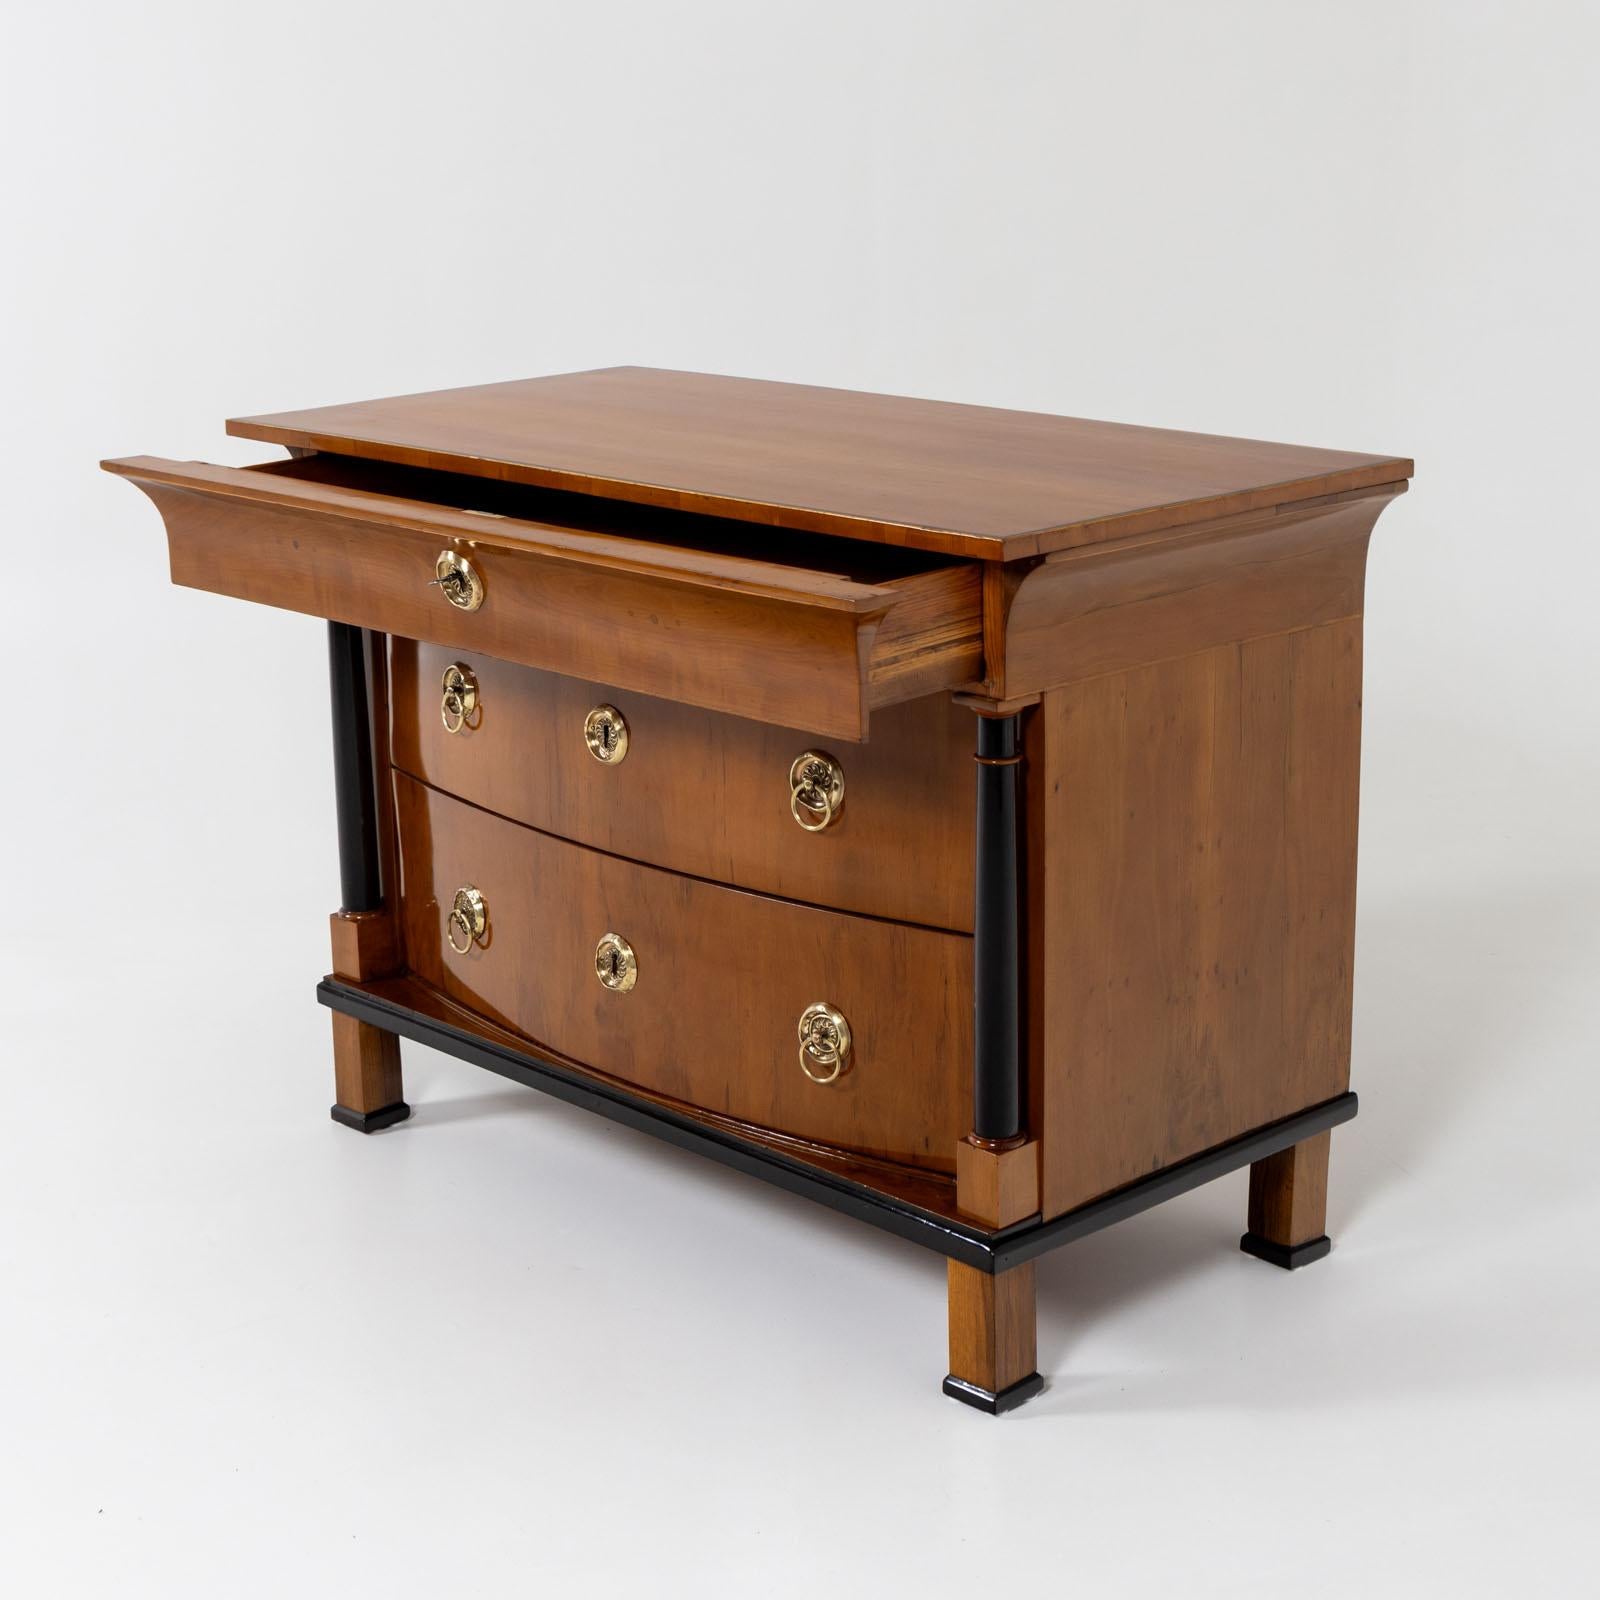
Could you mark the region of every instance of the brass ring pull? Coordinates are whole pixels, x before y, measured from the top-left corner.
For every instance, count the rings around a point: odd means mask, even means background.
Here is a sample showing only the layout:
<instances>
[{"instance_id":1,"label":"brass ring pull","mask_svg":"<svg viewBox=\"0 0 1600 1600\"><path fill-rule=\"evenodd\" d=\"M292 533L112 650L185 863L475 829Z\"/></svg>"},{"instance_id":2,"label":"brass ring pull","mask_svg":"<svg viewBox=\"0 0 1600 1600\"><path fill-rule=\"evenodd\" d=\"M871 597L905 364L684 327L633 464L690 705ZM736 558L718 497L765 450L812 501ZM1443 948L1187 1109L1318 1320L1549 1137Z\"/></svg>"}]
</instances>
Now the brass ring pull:
<instances>
[{"instance_id":1,"label":"brass ring pull","mask_svg":"<svg viewBox=\"0 0 1600 1600\"><path fill-rule=\"evenodd\" d=\"M446 550L440 553L436 561L435 578L427 585L439 587L447 601L455 608L469 612L476 611L483 603L485 590L482 577L469 559L452 550Z\"/></svg>"},{"instance_id":2,"label":"brass ring pull","mask_svg":"<svg viewBox=\"0 0 1600 1600\"><path fill-rule=\"evenodd\" d=\"M791 816L806 831L815 833L825 830L836 820L844 800L844 774L841 764L826 752L811 750L794 759L789 772Z\"/></svg>"},{"instance_id":3,"label":"brass ring pull","mask_svg":"<svg viewBox=\"0 0 1600 1600\"><path fill-rule=\"evenodd\" d=\"M467 955L475 942L481 942L487 928L487 904L481 892L471 885L464 885L457 891L447 919L447 940L458 955Z\"/></svg>"},{"instance_id":4,"label":"brass ring pull","mask_svg":"<svg viewBox=\"0 0 1600 1600\"><path fill-rule=\"evenodd\" d=\"M824 1001L807 1006L798 1021L799 1062L805 1075L820 1086L832 1083L847 1069L852 1048L851 1030L848 1021L841 1012Z\"/></svg>"},{"instance_id":5,"label":"brass ring pull","mask_svg":"<svg viewBox=\"0 0 1600 1600\"><path fill-rule=\"evenodd\" d=\"M458 662L446 668L441 680L441 719L446 732L454 735L473 730L477 725L473 720L478 708L479 689L477 680L470 667Z\"/></svg>"}]
</instances>

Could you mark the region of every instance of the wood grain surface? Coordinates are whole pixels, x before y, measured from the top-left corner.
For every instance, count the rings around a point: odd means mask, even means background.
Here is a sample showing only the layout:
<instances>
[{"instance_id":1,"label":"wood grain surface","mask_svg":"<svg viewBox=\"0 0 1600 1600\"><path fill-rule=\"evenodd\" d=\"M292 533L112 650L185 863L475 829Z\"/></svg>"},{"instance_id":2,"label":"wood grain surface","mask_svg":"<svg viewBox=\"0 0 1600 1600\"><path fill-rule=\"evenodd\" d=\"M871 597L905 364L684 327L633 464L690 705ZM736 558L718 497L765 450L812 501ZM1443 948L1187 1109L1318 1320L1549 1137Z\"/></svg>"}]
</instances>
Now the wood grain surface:
<instances>
[{"instance_id":1,"label":"wood grain surface","mask_svg":"<svg viewBox=\"0 0 1600 1600\"><path fill-rule=\"evenodd\" d=\"M973 847L972 716L940 695L875 713L870 743L860 744L705 711L676 702L442 647L397 640L390 647L394 763L432 786L549 833L678 872L829 907L966 932L972 927ZM836 820L821 832L805 832L791 816L789 770L796 757L814 748L833 756L845 773L845 800ZM441 676L456 662L471 668L479 687L479 711L470 730L449 734L440 718ZM582 732L587 714L600 703L613 705L624 715L630 737L624 759L608 766L591 756Z\"/></svg>"},{"instance_id":2,"label":"wood grain surface","mask_svg":"<svg viewBox=\"0 0 1600 1600\"><path fill-rule=\"evenodd\" d=\"M989 690L1002 698L1034 696L1051 687L1211 648L1362 615L1367 544L1376 518L1405 485L1395 485L1285 509L1225 519L1171 538L1146 537L1062 553L1019 575L1005 598L991 602L1004 616L989 616Z\"/></svg>"},{"instance_id":3,"label":"wood grain surface","mask_svg":"<svg viewBox=\"0 0 1600 1600\"><path fill-rule=\"evenodd\" d=\"M1317 1239L1325 1233L1331 1132L1325 1132L1251 1165L1248 1200L1248 1230L1263 1239L1290 1248Z\"/></svg>"},{"instance_id":4,"label":"wood grain surface","mask_svg":"<svg viewBox=\"0 0 1600 1600\"><path fill-rule=\"evenodd\" d=\"M1410 460L943 402L649 368L619 367L229 420L229 433L289 445L705 512L755 523L1002 561L1410 477Z\"/></svg>"},{"instance_id":5,"label":"wood grain surface","mask_svg":"<svg viewBox=\"0 0 1600 1600\"><path fill-rule=\"evenodd\" d=\"M542 1045L533 1048L525 1036L489 1021L419 979L408 975L355 985L375 998L396 1004L490 1043L515 1050L533 1051L533 1059L553 1062L571 1074L600 1083L626 1088L636 1098L688 1118L714 1132L726 1134L954 1221L964 1220L956 1205L956 1186L951 1174L833 1148L761 1127L645 1089Z\"/></svg>"},{"instance_id":6,"label":"wood grain surface","mask_svg":"<svg viewBox=\"0 0 1600 1600\"><path fill-rule=\"evenodd\" d=\"M995 1394L1032 1375L1036 1369L1036 1282L1033 1262L991 1276L950 1259L947 1263L949 1338L949 1368L951 1375Z\"/></svg>"},{"instance_id":7,"label":"wood grain surface","mask_svg":"<svg viewBox=\"0 0 1600 1600\"><path fill-rule=\"evenodd\" d=\"M914 559L906 571L866 584L836 572L532 524L266 472L138 458L103 465L134 480L154 500L166 523L173 580L180 584L638 689L687 703L851 739L866 736L871 708L958 686L981 674L981 576L973 566L932 567ZM469 557L484 579L485 599L477 611L459 611L433 583L436 557L447 548Z\"/></svg>"},{"instance_id":8,"label":"wood grain surface","mask_svg":"<svg viewBox=\"0 0 1600 1600\"><path fill-rule=\"evenodd\" d=\"M402 860L404 938L410 970L448 997L496 1023L629 1083L757 1126L867 1154L950 1172L967 1112L971 1050L971 940L964 936L840 914L732 890L618 859L513 823L395 775ZM821 1086L807 1078L798 1062L797 1021L806 1007L821 1000L843 1012L855 1036L852 1065L836 1082ZM477 887L488 903L487 941L461 957L444 943L445 919L457 888ZM623 936L637 953L638 984L626 995L603 988L594 971L595 944L607 931Z\"/></svg>"},{"instance_id":9,"label":"wood grain surface","mask_svg":"<svg viewBox=\"0 0 1600 1600\"><path fill-rule=\"evenodd\" d=\"M1361 622L1351 619L1096 678L1048 693L1042 702L1043 738L1028 749L1047 764L1030 790L1031 934L1030 1078L1043 1131L1043 1210L1047 1216L1346 1090L1349 1074L1361 692Z\"/></svg>"},{"instance_id":10,"label":"wood grain surface","mask_svg":"<svg viewBox=\"0 0 1600 1600\"><path fill-rule=\"evenodd\" d=\"M402 1070L399 1039L395 1035L348 1016L334 1012L332 1019L336 1103L348 1110L368 1114L383 1110L403 1100Z\"/></svg>"}]
</instances>

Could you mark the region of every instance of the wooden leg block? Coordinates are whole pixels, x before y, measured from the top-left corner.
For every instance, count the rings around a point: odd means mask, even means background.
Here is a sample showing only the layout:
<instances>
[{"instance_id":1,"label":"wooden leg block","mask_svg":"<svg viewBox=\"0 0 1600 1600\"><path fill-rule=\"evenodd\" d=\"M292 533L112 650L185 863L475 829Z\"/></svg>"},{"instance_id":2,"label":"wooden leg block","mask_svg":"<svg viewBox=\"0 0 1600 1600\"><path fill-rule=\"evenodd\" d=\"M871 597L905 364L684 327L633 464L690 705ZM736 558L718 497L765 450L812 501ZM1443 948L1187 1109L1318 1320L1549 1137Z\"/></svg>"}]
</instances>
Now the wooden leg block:
<instances>
[{"instance_id":1,"label":"wooden leg block","mask_svg":"<svg viewBox=\"0 0 1600 1600\"><path fill-rule=\"evenodd\" d=\"M950 1372L944 1382L944 1393L994 1415L1012 1408L1038 1392L1043 1383L1036 1370L1036 1316L1034 1267L1031 1263L992 1275L952 1260L947 1262Z\"/></svg>"},{"instance_id":2,"label":"wooden leg block","mask_svg":"<svg viewBox=\"0 0 1600 1600\"><path fill-rule=\"evenodd\" d=\"M958 1209L992 1228L1001 1228L1026 1219L1039 1211L1038 1143L1030 1140L1001 1149L970 1137L957 1144L956 1155Z\"/></svg>"},{"instance_id":3,"label":"wooden leg block","mask_svg":"<svg viewBox=\"0 0 1600 1600\"><path fill-rule=\"evenodd\" d=\"M335 975L359 982L389 976L399 968L394 921L386 912L348 913L340 911L331 915L330 922L333 971Z\"/></svg>"},{"instance_id":4,"label":"wooden leg block","mask_svg":"<svg viewBox=\"0 0 1600 1600\"><path fill-rule=\"evenodd\" d=\"M1252 1165L1250 1175L1247 1232L1240 1241L1243 1251L1290 1270L1324 1257L1332 1246L1325 1232L1328 1166L1332 1131L1326 1131Z\"/></svg>"},{"instance_id":5,"label":"wooden leg block","mask_svg":"<svg viewBox=\"0 0 1600 1600\"><path fill-rule=\"evenodd\" d=\"M403 1099L399 1037L341 1013L332 1014L337 1101L331 1109L333 1119L358 1131L374 1132L405 1119L410 1111Z\"/></svg>"}]
</instances>

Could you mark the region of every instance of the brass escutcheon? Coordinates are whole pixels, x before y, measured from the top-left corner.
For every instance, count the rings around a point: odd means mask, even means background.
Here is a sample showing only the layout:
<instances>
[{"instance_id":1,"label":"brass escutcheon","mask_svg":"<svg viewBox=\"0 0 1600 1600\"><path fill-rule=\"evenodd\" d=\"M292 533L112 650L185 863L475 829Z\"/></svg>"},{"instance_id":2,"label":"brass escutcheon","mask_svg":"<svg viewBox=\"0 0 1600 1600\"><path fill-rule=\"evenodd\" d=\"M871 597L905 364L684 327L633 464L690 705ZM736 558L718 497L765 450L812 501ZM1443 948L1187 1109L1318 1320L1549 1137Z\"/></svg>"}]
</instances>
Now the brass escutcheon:
<instances>
[{"instance_id":1,"label":"brass escutcheon","mask_svg":"<svg viewBox=\"0 0 1600 1600\"><path fill-rule=\"evenodd\" d=\"M795 758L788 773L791 792L790 809L795 821L807 832L821 832L836 820L842 807L845 786L842 765L826 752L810 750Z\"/></svg>"},{"instance_id":2,"label":"brass escutcheon","mask_svg":"<svg viewBox=\"0 0 1600 1600\"><path fill-rule=\"evenodd\" d=\"M471 885L465 885L457 890L446 924L448 941L457 954L466 955L475 942L482 942L487 926L487 904L481 892Z\"/></svg>"},{"instance_id":3,"label":"brass escutcheon","mask_svg":"<svg viewBox=\"0 0 1600 1600\"><path fill-rule=\"evenodd\" d=\"M458 662L446 667L441 680L441 717L445 730L453 735L473 730L477 725L474 718L478 708L479 683L469 666Z\"/></svg>"},{"instance_id":4,"label":"brass escutcheon","mask_svg":"<svg viewBox=\"0 0 1600 1600\"><path fill-rule=\"evenodd\" d=\"M452 550L444 550L437 557L435 570L436 574L429 586L438 586L449 603L458 609L469 612L476 611L483 603L485 592L482 577L468 558Z\"/></svg>"},{"instance_id":5,"label":"brass escutcheon","mask_svg":"<svg viewBox=\"0 0 1600 1600\"><path fill-rule=\"evenodd\" d=\"M595 951L595 969L597 977L604 987L618 993L627 993L633 989L637 981L637 961L632 947L618 934L607 932L598 942Z\"/></svg>"},{"instance_id":6,"label":"brass escutcheon","mask_svg":"<svg viewBox=\"0 0 1600 1600\"><path fill-rule=\"evenodd\" d=\"M629 730L623 714L613 705L602 704L593 708L587 715L584 725L584 737L588 750L595 759L605 764L618 764L626 755L629 743Z\"/></svg>"},{"instance_id":7,"label":"brass escutcheon","mask_svg":"<svg viewBox=\"0 0 1600 1600\"><path fill-rule=\"evenodd\" d=\"M807 1006L798 1021L799 1059L803 1072L814 1082L825 1085L834 1081L847 1069L852 1047L850 1026L843 1014L824 1001Z\"/></svg>"}]
</instances>

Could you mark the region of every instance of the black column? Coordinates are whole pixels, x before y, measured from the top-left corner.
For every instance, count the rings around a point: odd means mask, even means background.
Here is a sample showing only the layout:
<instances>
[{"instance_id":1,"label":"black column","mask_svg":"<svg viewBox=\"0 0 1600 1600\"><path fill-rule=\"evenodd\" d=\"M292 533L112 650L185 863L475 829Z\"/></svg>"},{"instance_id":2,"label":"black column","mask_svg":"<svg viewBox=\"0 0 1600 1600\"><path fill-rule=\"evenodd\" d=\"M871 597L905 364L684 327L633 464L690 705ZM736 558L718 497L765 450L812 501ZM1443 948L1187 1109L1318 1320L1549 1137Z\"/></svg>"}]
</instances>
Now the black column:
<instances>
[{"instance_id":1,"label":"black column","mask_svg":"<svg viewBox=\"0 0 1600 1600\"><path fill-rule=\"evenodd\" d=\"M377 793L375 779L367 658L367 636L361 628L335 622L329 622L329 654L337 820L341 886L341 909L350 913L378 910L382 904Z\"/></svg>"},{"instance_id":2,"label":"black column","mask_svg":"<svg viewBox=\"0 0 1600 1600\"><path fill-rule=\"evenodd\" d=\"M974 1031L973 1132L987 1140L1009 1140L1021 1131L1019 920L1017 820L1019 716L983 717L978 719L974 955Z\"/></svg>"}]
</instances>

